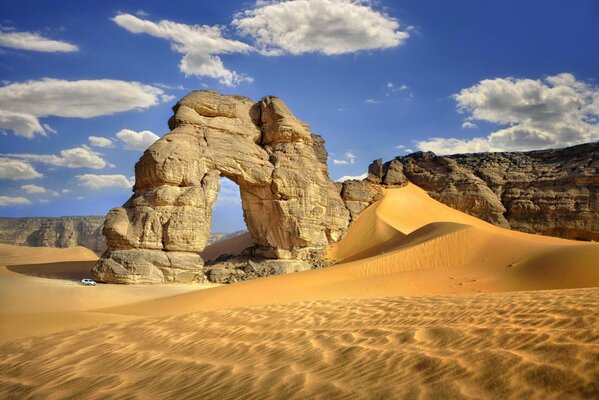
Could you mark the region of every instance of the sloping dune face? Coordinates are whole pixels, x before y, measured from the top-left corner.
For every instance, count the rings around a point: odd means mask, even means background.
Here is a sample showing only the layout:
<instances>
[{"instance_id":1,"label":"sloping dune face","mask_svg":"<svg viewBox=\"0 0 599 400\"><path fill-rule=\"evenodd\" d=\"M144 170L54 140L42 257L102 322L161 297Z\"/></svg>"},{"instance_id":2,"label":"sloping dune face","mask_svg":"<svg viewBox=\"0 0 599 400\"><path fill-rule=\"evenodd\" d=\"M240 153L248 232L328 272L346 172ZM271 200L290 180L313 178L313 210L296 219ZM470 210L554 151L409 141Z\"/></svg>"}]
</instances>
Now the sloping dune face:
<instances>
[{"instance_id":1,"label":"sloping dune face","mask_svg":"<svg viewBox=\"0 0 599 400\"><path fill-rule=\"evenodd\" d=\"M376 399L437 398L496 399L597 398L599 369L597 341L599 334L599 289L577 289L567 290L454 296L402 297L308 302L224 310L156 319L150 318L14 342L0 347L0 392L13 398L130 398L273 399L339 398Z\"/></svg>"},{"instance_id":2,"label":"sloping dune face","mask_svg":"<svg viewBox=\"0 0 599 400\"><path fill-rule=\"evenodd\" d=\"M386 191L384 198L364 211L342 241L329 248L328 256L340 263L331 267L169 295L153 292L125 299L122 286L98 285L96 308L89 308L90 295L76 317L94 316L96 323L64 321L64 332L0 343L0 398L171 398L234 399L377 398L418 399L438 398L495 399L599 398L599 245L527 234L501 229L437 203L418 187L411 185ZM29 269L1 270L1 279L20 280ZM71 297L51 309L72 309L75 300ZM42 278L28 276L19 293ZM68 290L73 297L93 292ZM51 313L38 313L46 319L57 320ZM46 278L44 290L53 284Z\"/></svg>"}]
</instances>

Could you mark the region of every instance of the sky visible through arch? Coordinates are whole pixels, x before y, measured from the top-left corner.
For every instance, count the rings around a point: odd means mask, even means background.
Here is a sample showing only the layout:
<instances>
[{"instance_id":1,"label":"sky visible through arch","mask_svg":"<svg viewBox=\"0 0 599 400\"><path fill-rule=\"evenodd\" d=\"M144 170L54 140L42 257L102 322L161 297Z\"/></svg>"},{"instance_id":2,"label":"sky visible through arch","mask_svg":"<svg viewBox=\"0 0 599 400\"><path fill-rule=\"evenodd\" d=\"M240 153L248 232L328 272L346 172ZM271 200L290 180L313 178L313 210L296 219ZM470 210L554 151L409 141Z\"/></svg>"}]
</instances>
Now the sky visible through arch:
<instances>
[{"instance_id":1,"label":"sky visible through arch","mask_svg":"<svg viewBox=\"0 0 599 400\"><path fill-rule=\"evenodd\" d=\"M208 89L260 99L263 95L276 95L326 140L331 178L338 180L362 175L373 158L388 159L418 150L430 150L439 154L548 148L599 140L599 2L593 0L561 1L385 0L202 1L154 2L124 2L26 1L0 2L0 216L102 215L130 197L134 163L154 140L168 132L166 124L173 104L192 89ZM225 193L224 185L215 210L214 230L224 232L244 228L240 204Z\"/></svg>"}]
</instances>

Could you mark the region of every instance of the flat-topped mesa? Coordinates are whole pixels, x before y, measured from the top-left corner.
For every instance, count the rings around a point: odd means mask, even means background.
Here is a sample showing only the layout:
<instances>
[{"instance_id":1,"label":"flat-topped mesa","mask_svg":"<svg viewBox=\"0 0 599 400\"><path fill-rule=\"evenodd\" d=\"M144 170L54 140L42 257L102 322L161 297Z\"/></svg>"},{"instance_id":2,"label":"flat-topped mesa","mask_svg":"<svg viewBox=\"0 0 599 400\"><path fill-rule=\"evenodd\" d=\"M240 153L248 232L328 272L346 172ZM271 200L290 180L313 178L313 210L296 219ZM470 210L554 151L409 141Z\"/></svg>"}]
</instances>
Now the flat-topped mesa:
<instances>
[{"instance_id":1,"label":"flat-topped mesa","mask_svg":"<svg viewBox=\"0 0 599 400\"><path fill-rule=\"evenodd\" d=\"M449 206L500 226L526 232L579 240L599 240L599 143L589 143L567 148L520 152L486 153L438 156L431 152L419 152L397 158L385 163L377 159L370 165L368 177L362 181L346 181L342 188L342 196L354 219L362 210L377 199L385 187L400 186L410 181L427 191L431 197Z\"/></svg>"},{"instance_id":2,"label":"flat-topped mesa","mask_svg":"<svg viewBox=\"0 0 599 400\"><path fill-rule=\"evenodd\" d=\"M122 207L113 209L108 213L103 232L107 240L108 249L93 269L93 276L99 281L117 283L151 283L200 281L204 279L203 261L198 253L204 249L211 229L212 211L220 186L219 177L225 176L237 184L240 189L244 218L255 245L252 255L270 259L289 260L294 266L300 261L312 262L321 258L325 247L342 237L349 223L349 215L335 185L329 178L322 137L311 134L308 125L298 120L280 99L268 95L257 103L246 97L221 95L211 91L193 91L173 106L174 115L169 120L170 132L150 146L136 164L134 194Z\"/></svg>"}]
</instances>

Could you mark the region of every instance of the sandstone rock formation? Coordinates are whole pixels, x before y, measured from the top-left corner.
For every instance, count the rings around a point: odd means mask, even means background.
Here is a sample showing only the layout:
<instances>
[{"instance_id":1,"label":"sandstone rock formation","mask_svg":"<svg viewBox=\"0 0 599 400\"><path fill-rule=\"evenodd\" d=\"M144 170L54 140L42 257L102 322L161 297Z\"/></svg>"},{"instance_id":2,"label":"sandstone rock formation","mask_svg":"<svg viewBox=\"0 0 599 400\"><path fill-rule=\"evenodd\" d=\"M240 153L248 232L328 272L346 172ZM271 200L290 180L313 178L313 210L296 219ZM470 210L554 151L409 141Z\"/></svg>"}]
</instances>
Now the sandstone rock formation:
<instances>
[{"instance_id":1,"label":"sandstone rock formation","mask_svg":"<svg viewBox=\"0 0 599 400\"><path fill-rule=\"evenodd\" d=\"M121 207L110 210L103 231L109 247L93 270L94 277L102 282L130 283L186 282L204 279L203 262L198 253L204 249L211 227L212 209L218 193L220 176L225 176L239 185L245 221L256 245L251 255L269 259L310 261L320 259L325 246L338 240L344 233L349 222L349 214L334 183L329 180L323 139L310 133L308 125L298 120L279 98L265 96L259 103L240 96L227 96L208 91L194 91L183 98L173 107L174 115L169 121L170 132L152 145L135 165L136 180L133 196Z\"/></svg>"},{"instance_id":2,"label":"sandstone rock formation","mask_svg":"<svg viewBox=\"0 0 599 400\"><path fill-rule=\"evenodd\" d=\"M105 218L104 216L67 216L65 217L33 217L11 218L0 217L0 243L36 247L50 247L63 248L81 246L88 248L98 254L102 254L107 248L105 238L101 231ZM239 231L230 233L210 233L207 243L209 245L218 241L227 239L244 233L247 231Z\"/></svg>"},{"instance_id":3,"label":"sandstone rock formation","mask_svg":"<svg viewBox=\"0 0 599 400\"><path fill-rule=\"evenodd\" d=\"M86 247L99 254L106 250L105 238L102 234L103 216L78 216L74 217L38 218L31 217L23 218L0 218L0 243L40 247L57 247L61 248L79 246Z\"/></svg>"},{"instance_id":4,"label":"sandstone rock formation","mask_svg":"<svg viewBox=\"0 0 599 400\"><path fill-rule=\"evenodd\" d=\"M342 195L353 217L374 200L377 196L368 197L385 187L402 185L409 180L424 189L434 198L452 207L497 225L525 232L583 240L599 240L599 143L590 143L562 149L521 152L489 153L437 156L430 152L420 152L397 158L383 164L381 160L377 160L370 165L368 178L363 181L348 181L343 184ZM355 202L356 197L360 198L361 202Z\"/></svg>"}]
</instances>

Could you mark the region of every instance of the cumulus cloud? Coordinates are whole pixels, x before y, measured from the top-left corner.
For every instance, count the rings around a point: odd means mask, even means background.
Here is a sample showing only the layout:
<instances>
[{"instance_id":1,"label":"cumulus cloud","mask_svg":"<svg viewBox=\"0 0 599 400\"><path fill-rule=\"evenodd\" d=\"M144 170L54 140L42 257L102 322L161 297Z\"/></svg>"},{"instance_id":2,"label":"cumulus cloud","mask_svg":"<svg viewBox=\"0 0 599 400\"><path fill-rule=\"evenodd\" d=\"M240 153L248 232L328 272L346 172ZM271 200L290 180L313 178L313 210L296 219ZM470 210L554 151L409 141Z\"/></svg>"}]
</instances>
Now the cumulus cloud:
<instances>
[{"instance_id":1,"label":"cumulus cloud","mask_svg":"<svg viewBox=\"0 0 599 400\"><path fill-rule=\"evenodd\" d=\"M125 176L120 174L110 175L83 174L75 177L80 181L80 185L95 190L106 188L131 188L134 182Z\"/></svg>"},{"instance_id":2,"label":"cumulus cloud","mask_svg":"<svg viewBox=\"0 0 599 400\"><path fill-rule=\"evenodd\" d=\"M11 112L0 109L0 129L4 134L8 131L13 131L16 135L28 138L32 138L37 134L46 136L46 130L35 116L27 114L15 112Z\"/></svg>"},{"instance_id":3,"label":"cumulus cloud","mask_svg":"<svg viewBox=\"0 0 599 400\"><path fill-rule=\"evenodd\" d=\"M31 201L24 197L20 197L0 196L0 206L24 205L32 204L31 203Z\"/></svg>"},{"instance_id":4,"label":"cumulus cloud","mask_svg":"<svg viewBox=\"0 0 599 400\"><path fill-rule=\"evenodd\" d=\"M105 148L114 146L113 145L113 141L105 137L91 136L89 136L88 139L90 143L91 146Z\"/></svg>"},{"instance_id":5,"label":"cumulus cloud","mask_svg":"<svg viewBox=\"0 0 599 400\"><path fill-rule=\"evenodd\" d=\"M116 134L117 138L122 141L125 146L125 149L131 150L135 150L144 151L157 140L159 139L159 136L150 131L142 131L138 132L131 130L127 129L123 129Z\"/></svg>"},{"instance_id":6,"label":"cumulus cloud","mask_svg":"<svg viewBox=\"0 0 599 400\"><path fill-rule=\"evenodd\" d=\"M355 162L356 157L353 151L349 150L345 152L345 159L334 159L333 162L336 165L345 165L354 164Z\"/></svg>"},{"instance_id":7,"label":"cumulus cloud","mask_svg":"<svg viewBox=\"0 0 599 400\"><path fill-rule=\"evenodd\" d=\"M343 182L347 180L362 180L366 178L368 174L369 173L362 173L364 174L353 176L343 176L338 179L337 178L337 182Z\"/></svg>"},{"instance_id":8,"label":"cumulus cloud","mask_svg":"<svg viewBox=\"0 0 599 400\"><path fill-rule=\"evenodd\" d=\"M476 124L471 122L472 121L464 121L461 126L464 129L472 129L477 128L477 126Z\"/></svg>"},{"instance_id":9,"label":"cumulus cloud","mask_svg":"<svg viewBox=\"0 0 599 400\"><path fill-rule=\"evenodd\" d=\"M27 32L0 31L0 47L4 47L25 50L41 52L75 52L79 50L77 46L67 42L46 38L37 33Z\"/></svg>"},{"instance_id":10,"label":"cumulus cloud","mask_svg":"<svg viewBox=\"0 0 599 400\"><path fill-rule=\"evenodd\" d=\"M0 179L15 180L25 180L39 178L43 177L43 175L37 171L35 169L31 164L26 161L3 157L0 157Z\"/></svg>"},{"instance_id":11,"label":"cumulus cloud","mask_svg":"<svg viewBox=\"0 0 599 400\"><path fill-rule=\"evenodd\" d=\"M285 1L275 0L273 1L256 1L256 8L236 14L232 24L241 35L251 37L263 55L281 55L287 53L296 55L304 53L321 53L327 55L336 55L368 50L384 49L398 46L408 39L409 35L408 31L401 31L399 21L373 8L371 2L359 0L301 0Z\"/></svg>"},{"instance_id":12,"label":"cumulus cloud","mask_svg":"<svg viewBox=\"0 0 599 400\"><path fill-rule=\"evenodd\" d=\"M106 79L100 80L85 80L71 81L47 78L40 80L34 80L17 83L11 83L0 87L0 130L5 131L9 130L22 137L33 138L36 134L43 135L52 130L44 129L38 118L48 116L88 118L136 109L144 109L170 99L162 89L140 83Z\"/></svg>"},{"instance_id":13,"label":"cumulus cloud","mask_svg":"<svg viewBox=\"0 0 599 400\"><path fill-rule=\"evenodd\" d=\"M37 194L46 193L46 189L40 186L32 184L27 184L29 185L23 185L22 184L21 189L27 193L33 194Z\"/></svg>"},{"instance_id":14,"label":"cumulus cloud","mask_svg":"<svg viewBox=\"0 0 599 400\"><path fill-rule=\"evenodd\" d=\"M100 169L112 165L102 158L101 154L96 152L86 146L82 146L69 149L61 150L59 155L37 154L2 154L1 156L34 162L58 167L75 168L83 168Z\"/></svg>"},{"instance_id":15,"label":"cumulus cloud","mask_svg":"<svg viewBox=\"0 0 599 400\"><path fill-rule=\"evenodd\" d=\"M446 154L479 151L518 151L569 146L581 143L599 140L599 88L578 80L572 74L564 73L536 80L528 79L500 78L484 80L473 86L462 90L454 96L459 112L467 115L465 123L474 120L486 121L504 126L484 137L476 137L471 139L435 138L416 143L420 150L429 150L442 154Z\"/></svg>"},{"instance_id":16,"label":"cumulus cloud","mask_svg":"<svg viewBox=\"0 0 599 400\"><path fill-rule=\"evenodd\" d=\"M216 79L222 84L228 86L234 86L244 81L251 82L251 78L228 69L224 65L219 55L230 53L248 53L252 47L245 43L223 37L223 28L219 26L195 25L188 25L166 20L155 22L139 18L130 14L119 14L112 19L116 24L132 33L144 33L159 38L168 40L171 44L172 49L183 55L179 65L180 70L185 74Z\"/></svg>"}]
</instances>

